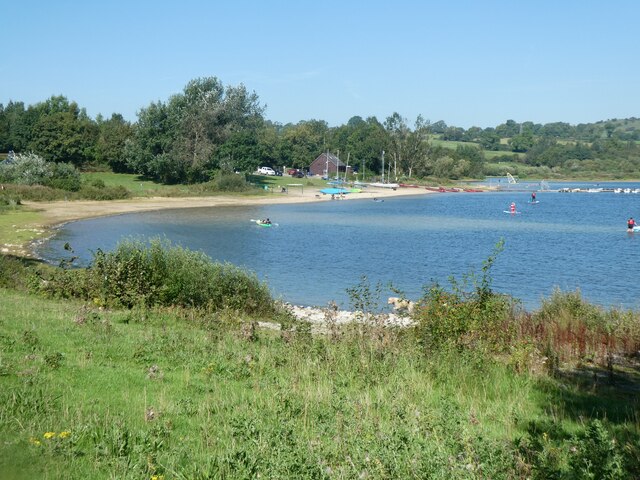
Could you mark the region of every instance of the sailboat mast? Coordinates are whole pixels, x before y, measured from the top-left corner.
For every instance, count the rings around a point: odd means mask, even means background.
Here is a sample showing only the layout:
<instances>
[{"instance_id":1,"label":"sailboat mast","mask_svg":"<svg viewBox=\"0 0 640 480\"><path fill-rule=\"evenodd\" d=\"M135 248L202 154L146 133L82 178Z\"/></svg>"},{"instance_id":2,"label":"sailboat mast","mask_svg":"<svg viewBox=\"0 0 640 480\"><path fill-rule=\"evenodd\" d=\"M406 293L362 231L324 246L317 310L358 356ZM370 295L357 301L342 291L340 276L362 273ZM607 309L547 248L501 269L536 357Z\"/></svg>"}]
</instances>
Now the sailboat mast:
<instances>
[{"instance_id":1,"label":"sailboat mast","mask_svg":"<svg viewBox=\"0 0 640 480\"><path fill-rule=\"evenodd\" d=\"M384 157L385 153L383 149L382 154L382 183L384 183Z\"/></svg>"}]
</instances>

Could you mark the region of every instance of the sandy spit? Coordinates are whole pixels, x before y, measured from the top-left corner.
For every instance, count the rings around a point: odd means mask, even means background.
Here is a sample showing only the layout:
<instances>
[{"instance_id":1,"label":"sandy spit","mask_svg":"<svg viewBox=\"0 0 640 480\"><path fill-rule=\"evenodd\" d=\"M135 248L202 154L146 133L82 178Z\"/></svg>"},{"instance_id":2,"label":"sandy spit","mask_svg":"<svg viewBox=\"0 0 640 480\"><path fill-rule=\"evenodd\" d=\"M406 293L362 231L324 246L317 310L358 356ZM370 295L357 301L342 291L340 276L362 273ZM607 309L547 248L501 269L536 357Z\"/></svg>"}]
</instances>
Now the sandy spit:
<instances>
[{"instance_id":1,"label":"sandy spit","mask_svg":"<svg viewBox=\"0 0 640 480\"><path fill-rule=\"evenodd\" d=\"M268 196L254 197L224 196L200 197L141 197L123 200L103 201L84 201L22 202L26 206L43 214L41 227L51 227L71 221L96 217L157 210L202 207L285 204L302 203L320 201L346 201L378 198L383 199L391 197L411 195L424 195L432 192L423 188L400 188L396 190L368 188L361 193L346 194L342 200L331 200L330 196L321 194L317 188L310 188L301 193L292 191L286 194L274 193Z\"/></svg>"}]
</instances>

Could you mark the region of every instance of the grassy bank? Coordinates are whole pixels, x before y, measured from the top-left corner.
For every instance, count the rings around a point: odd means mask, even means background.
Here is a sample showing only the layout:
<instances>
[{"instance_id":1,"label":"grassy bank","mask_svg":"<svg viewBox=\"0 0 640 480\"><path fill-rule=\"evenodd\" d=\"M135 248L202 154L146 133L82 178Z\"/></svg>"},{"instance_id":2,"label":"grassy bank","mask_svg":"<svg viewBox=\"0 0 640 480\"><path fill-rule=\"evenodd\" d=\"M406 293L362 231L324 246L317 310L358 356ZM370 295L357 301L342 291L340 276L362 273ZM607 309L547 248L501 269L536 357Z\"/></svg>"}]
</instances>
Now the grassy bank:
<instances>
[{"instance_id":1,"label":"grassy bank","mask_svg":"<svg viewBox=\"0 0 640 480\"><path fill-rule=\"evenodd\" d=\"M539 312L520 316L504 298L492 296L485 282L476 293L433 288L418 307L416 329L353 326L331 327L323 334L312 334L310 327L281 312L253 314L239 309L177 306L164 295L149 297L145 291L165 292L163 283L153 283L154 272L164 270L162 258L174 258L172 269L190 292L188 277L198 257L183 251L145 260L131 245L103 261L95 277L85 273L84 300L43 297L43 293L60 297L70 274L4 256L0 265L0 389L0 470L3 478L129 478L133 479L264 478L472 478L638 478L640 474L640 432L637 369L625 353L638 345L615 343L620 337L637 341L637 316L602 311L583 302L578 296L561 294L549 300ZM143 278L150 278L131 308L117 308L117 298L129 298L130 286L115 298L115 285L129 286ZM604 369L599 362L603 332L609 339ZM139 266L125 273L117 263L129 265L135 260ZM356 289L366 307L366 287ZM244 289L230 295L257 295ZM279 328L259 327L258 320ZM104 279L114 283L98 285Z\"/></svg>"}]
</instances>

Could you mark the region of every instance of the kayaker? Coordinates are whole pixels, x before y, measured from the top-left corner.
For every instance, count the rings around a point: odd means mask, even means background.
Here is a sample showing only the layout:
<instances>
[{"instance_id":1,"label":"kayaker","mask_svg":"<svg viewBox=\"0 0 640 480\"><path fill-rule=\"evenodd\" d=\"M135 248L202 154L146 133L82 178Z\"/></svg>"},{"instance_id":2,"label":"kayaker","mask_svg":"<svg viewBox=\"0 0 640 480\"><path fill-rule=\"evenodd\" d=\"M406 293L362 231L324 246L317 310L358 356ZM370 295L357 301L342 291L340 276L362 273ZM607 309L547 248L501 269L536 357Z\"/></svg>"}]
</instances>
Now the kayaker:
<instances>
[{"instance_id":1,"label":"kayaker","mask_svg":"<svg viewBox=\"0 0 640 480\"><path fill-rule=\"evenodd\" d=\"M633 217L630 217L627 222L628 230L632 232L636 224L635 223L635 219L634 221Z\"/></svg>"}]
</instances>

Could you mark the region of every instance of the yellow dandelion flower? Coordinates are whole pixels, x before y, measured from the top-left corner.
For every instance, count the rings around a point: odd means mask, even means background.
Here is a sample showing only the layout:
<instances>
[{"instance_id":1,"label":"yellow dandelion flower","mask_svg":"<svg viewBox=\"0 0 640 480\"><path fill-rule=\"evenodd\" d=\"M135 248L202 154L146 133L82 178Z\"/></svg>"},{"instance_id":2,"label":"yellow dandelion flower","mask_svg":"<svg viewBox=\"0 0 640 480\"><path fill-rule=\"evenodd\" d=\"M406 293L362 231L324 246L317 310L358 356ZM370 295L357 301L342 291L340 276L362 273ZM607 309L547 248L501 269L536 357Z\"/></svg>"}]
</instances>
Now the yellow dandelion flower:
<instances>
[{"instance_id":1,"label":"yellow dandelion flower","mask_svg":"<svg viewBox=\"0 0 640 480\"><path fill-rule=\"evenodd\" d=\"M50 439L55 437L56 435L56 433L54 432L45 432L43 436L44 436L45 439Z\"/></svg>"},{"instance_id":2,"label":"yellow dandelion flower","mask_svg":"<svg viewBox=\"0 0 640 480\"><path fill-rule=\"evenodd\" d=\"M164 480L164 475L153 475L151 478L151 480Z\"/></svg>"},{"instance_id":3,"label":"yellow dandelion flower","mask_svg":"<svg viewBox=\"0 0 640 480\"><path fill-rule=\"evenodd\" d=\"M71 433L70 431L62 431L58 436L58 437L63 439L68 437L72 434Z\"/></svg>"},{"instance_id":4,"label":"yellow dandelion flower","mask_svg":"<svg viewBox=\"0 0 640 480\"><path fill-rule=\"evenodd\" d=\"M29 442L34 445L39 446L37 445L41 445L41 442L37 439L33 437L30 437Z\"/></svg>"}]
</instances>

